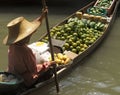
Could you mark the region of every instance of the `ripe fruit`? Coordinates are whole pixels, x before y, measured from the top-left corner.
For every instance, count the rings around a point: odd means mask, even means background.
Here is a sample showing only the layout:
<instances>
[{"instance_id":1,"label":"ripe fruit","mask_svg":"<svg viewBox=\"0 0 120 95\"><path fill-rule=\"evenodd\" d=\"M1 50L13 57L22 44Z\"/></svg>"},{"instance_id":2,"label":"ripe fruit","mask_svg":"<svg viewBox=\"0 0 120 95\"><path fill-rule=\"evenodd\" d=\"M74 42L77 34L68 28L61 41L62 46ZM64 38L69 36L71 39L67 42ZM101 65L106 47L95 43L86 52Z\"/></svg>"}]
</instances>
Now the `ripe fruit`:
<instances>
[{"instance_id":1,"label":"ripe fruit","mask_svg":"<svg viewBox=\"0 0 120 95\"><path fill-rule=\"evenodd\" d=\"M83 51L87 48L92 44L101 36L108 25L104 22L103 22L93 19L88 18L90 17L86 18L82 18L80 19L76 17L72 17L68 19L69 20L62 24L61 24L58 26L52 28L51 30L51 34L52 38L53 38L65 41L65 43L62 48L64 50L62 51L68 50L73 51L73 52L78 54ZM43 40L42 38L42 41L47 42L48 39L44 38Z\"/></svg>"},{"instance_id":2,"label":"ripe fruit","mask_svg":"<svg viewBox=\"0 0 120 95\"><path fill-rule=\"evenodd\" d=\"M65 43L64 45L65 49L68 49L69 47L69 43Z\"/></svg>"},{"instance_id":3,"label":"ripe fruit","mask_svg":"<svg viewBox=\"0 0 120 95\"><path fill-rule=\"evenodd\" d=\"M57 65L59 66L60 65L64 65L69 64L69 63L71 59L67 57L67 55L60 53L56 53L58 54L54 54L54 58ZM50 60L51 62L51 57L49 58Z\"/></svg>"}]
</instances>

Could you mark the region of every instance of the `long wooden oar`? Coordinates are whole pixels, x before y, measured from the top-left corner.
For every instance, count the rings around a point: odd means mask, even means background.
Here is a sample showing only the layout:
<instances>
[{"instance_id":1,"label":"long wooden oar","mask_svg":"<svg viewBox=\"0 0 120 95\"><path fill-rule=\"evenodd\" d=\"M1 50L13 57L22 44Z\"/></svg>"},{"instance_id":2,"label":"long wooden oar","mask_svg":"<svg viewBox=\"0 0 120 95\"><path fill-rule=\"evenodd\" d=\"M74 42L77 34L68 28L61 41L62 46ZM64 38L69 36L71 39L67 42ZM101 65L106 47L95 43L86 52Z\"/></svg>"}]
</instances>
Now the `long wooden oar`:
<instances>
[{"instance_id":1,"label":"long wooden oar","mask_svg":"<svg viewBox=\"0 0 120 95\"><path fill-rule=\"evenodd\" d=\"M54 61L54 55L52 43L50 33L49 25L47 11L45 15L46 25L48 36L48 37L50 48L51 53L52 61ZM56 68L56 64L53 65L53 66L55 78L55 81L57 93L59 92L59 86L57 76L56 70L57 72ZM44 9L47 7L46 4L45 0L42 0L42 4Z\"/></svg>"}]
</instances>

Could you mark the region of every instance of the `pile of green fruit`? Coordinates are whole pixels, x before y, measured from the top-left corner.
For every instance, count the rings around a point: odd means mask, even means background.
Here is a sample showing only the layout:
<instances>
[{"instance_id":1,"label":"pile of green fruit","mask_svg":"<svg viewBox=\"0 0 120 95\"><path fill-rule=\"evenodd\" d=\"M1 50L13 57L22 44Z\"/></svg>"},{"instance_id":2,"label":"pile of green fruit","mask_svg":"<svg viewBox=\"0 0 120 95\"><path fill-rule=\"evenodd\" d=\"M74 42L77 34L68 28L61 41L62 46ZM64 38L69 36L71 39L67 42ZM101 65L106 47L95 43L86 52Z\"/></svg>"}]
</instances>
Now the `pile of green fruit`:
<instances>
[{"instance_id":1,"label":"pile of green fruit","mask_svg":"<svg viewBox=\"0 0 120 95\"><path fill-rule=\"evenodd\" d=\"M79 19L76 17L72 17L74 18L69 18L69 19L65 24L54 27L50 30L51 37L55 39L62 40L66 41L62 48L64 52L64 50L69 50L75 53L79 54L85 50L93 43L102 35L105 28L106 24L103 23L99 21L96 22L92 20L86 19ZM48 38L49 37L45 37L45 38L41 40L47 42Z\"/></svg>"},{"instance_id":2,"label":"pile of green fruit","mask_svg":"<svg viewBox=\"0 0 120 95\"><path fill-rule=\"evenodd\" d=\"M108 9L113 2L113 0L99 0L96 5L97 6L103 8Z\"/></svg>"},{"instance_id":3,"label":"pile of green fruit","mask_svg":"<svg viewBox=\"0 0 120 95\"><path fill-rule=\"evenodd\" d=\"M87 13L94 15L106 16L107 15L107 11L105 9L98 7L90 7L92 8L88 8Z\"/></svg>"}]
</instances>

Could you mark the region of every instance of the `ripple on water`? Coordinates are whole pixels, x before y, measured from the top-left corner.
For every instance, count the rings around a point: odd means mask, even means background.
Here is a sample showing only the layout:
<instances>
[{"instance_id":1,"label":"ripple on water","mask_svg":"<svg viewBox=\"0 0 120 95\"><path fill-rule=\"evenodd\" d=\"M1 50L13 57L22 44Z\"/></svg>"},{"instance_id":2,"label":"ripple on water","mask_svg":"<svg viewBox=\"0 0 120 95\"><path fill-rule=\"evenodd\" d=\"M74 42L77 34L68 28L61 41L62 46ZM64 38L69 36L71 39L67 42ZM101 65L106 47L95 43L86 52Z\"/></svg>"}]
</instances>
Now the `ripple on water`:
<instances>
[{"instance_id":1,"label":"ripple on water","mask_svg":"<svg viewBox=\"0 0 120 95\"><path fill-rule=\"evenodd\" d=\"M93 91L94 92L91 91L86 94L87 95L109 95L111 94L99 92Z\"/></svg>"},{"instance_id":2,"label":"ripple on water","mask_svg":"<svg viewBox=\"0 0 120 95\"><path fill-rule=\"evenodd\" d=\"M119 93L120 93L120 86L116 86L110 89L112 89L113 90Z\"/></svg>"}]
</instances>

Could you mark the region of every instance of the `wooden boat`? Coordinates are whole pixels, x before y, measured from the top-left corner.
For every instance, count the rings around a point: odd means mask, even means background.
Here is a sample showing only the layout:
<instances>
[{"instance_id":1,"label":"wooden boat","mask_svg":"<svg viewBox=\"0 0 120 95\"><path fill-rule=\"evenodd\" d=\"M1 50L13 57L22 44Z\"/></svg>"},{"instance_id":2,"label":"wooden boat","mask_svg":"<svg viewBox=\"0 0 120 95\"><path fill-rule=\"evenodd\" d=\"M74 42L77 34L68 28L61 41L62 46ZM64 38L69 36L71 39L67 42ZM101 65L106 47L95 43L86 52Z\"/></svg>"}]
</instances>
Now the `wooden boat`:
<instances>
[{"instance_id":1,"label":"wooden boat","mask_svg":"<svg viewBox=\"0 0 120 95\"><path fill-rule=\"evenodd\" d=\"M65 25L70 18L72 18L76 17L80 19L87 19L92 20L97 22L101 22L105 24L103 25L105 25L103 30L101 34L94 42L89 45L88 46L86 49L79 53L78 52L76 53L69 51L68 50L63 52L59 44L58 47L55 43L55 45L53 44L55 48L54 50L58 53L58 52L62 52L69 56L72 60L66 65L60 66L58 66L57 72L58 78L59 78L74 66L74 65L79 64L80 64L80 61L84 59L82 58L88 57L86 56L93 52L94 49L95 51L95 49L105 37L107 33L108 35L110 28L112 25L114 21L117 10L117 8L119 4L120 1L118 0L116 0L114 4L113 10L111 10L111 14L106 16L107 17L102 17L102 18L99 16L91 15L93 16L89 15L86 16L87 12L87 9L92 6L94 6L95 2L92 2L86 6L81 9L77 11L71 15L55 26L51 28L51 29L58 26ZM32 93L32 92L37 90L44 86L49 84L50 83L54 81L54 74L53 76L46 80L42 82L38 83L33 87L22 92L17 93L16 95L27 95L28 93ZM45 33L41 38L39 41L40 41L46 37L47 35L47 33ZM82 11L82 15L81 13ZM59 43L59 40L58 41ZM56 49L58 50L55 50Z\"/></svg>"}]
</instances>

